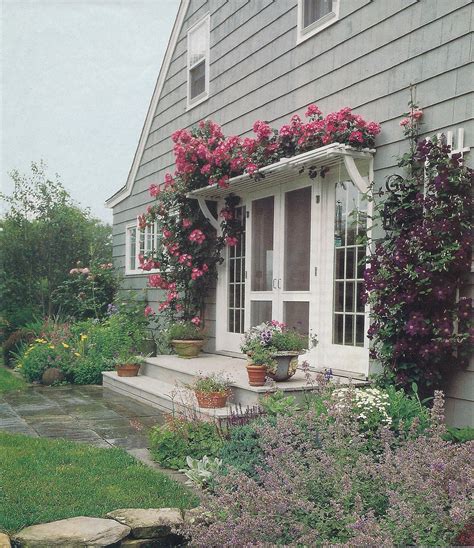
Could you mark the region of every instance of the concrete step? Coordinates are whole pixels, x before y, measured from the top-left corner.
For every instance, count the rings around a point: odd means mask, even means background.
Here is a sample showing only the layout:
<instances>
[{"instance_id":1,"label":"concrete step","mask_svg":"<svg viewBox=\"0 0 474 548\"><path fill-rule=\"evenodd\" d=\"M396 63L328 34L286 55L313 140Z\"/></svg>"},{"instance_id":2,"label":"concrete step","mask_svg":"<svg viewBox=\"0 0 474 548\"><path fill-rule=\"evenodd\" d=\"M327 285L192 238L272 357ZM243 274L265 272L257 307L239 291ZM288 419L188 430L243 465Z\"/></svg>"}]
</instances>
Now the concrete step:
<instances>
[{"instance_id":1,"label":"concrete step","mask_svg":"<svg viewBox=\"0 0 474 548\"><path fill-rule=\"evenodd\" d=\"M134 377L119 377L115 371L103 372L103 384L104 388L108 389L167 412L196 412L200 415L211 418L223 418L230 415L235 406L229 403L225 408L213 409L199 408L196 400L192 391L182 388L142 375Z\"/></svg>"},{"instance_id":2,"label":"concrete step","mask_svg":"<svg viewBox=\"0 0 474 548\"><path fill-rule=\"evenodd\" d=\"M248 383L246 368L246 359L214 354L201 353L198 358L186 359L180 358L175 355L162 355L152 358L147 358L137 377L118 377L115 372L103 372L103 378L104 386L117 392L122 393L143 402L168 411L175 409L198 409L203 415L226 416L230 413L231 405L228 409L218 410L204 410L197 407L197 403L192 392L186 389L186 384L191 384L197 374L225 373L231 380L232 396L230 400L231 404L243 406L243 408L255 406L264 395L279 389L290 395L294 395L298 402L303 398L305 393L313 388L308 382L304 373L300 370L289 380L285 382L274 383L270 381L264 387L251 387ZM340 377L336 382L348 382L348 379ZM354 383L359 384L360 380Z\"/></svg>"}]
</instances>

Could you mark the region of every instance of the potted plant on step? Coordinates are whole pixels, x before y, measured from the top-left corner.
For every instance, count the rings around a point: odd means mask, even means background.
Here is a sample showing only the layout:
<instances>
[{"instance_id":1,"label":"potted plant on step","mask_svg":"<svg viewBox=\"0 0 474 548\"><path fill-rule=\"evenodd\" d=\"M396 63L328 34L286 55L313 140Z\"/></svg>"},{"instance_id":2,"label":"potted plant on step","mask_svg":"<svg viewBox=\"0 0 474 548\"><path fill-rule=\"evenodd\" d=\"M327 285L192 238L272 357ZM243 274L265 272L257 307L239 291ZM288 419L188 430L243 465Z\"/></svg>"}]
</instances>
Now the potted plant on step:
<instances>
[{"instance_id":1,"label":"potted plant on step","mask_svg":"<svg viewBox=\"0 0 474 548\"><path fill-rule=\"evenodd\" d=\"M246 366L250 386L264 386L266 381L267 373L267 369L273 367L274 361L271 356L271 352L267 349L257 345L255 345L252 350L250 347L247 352L248 362Z\"/></svg>"},{"instance_id":2,"label":"potted plant on step","mask_svg":"<svg viewBox=\"0 0 474 548\"><path fill-rule=\"evenodd\" d=\"M222 373L214 373L207 375L199 374L192 383L185 386L193 391L198 402L199 407L204 408L222 408L226 406L227 400L231 393L231 379Z\"/></svg>"},{"instance_id":3,"label":"potted plant on step","mask_svg":"<svg viewBox=\"0 0 474 548\"><path fill-rule=\"evenodd\" d=\"M288 330L285 324L272 320L273 321L263 323L247 331L241 349L254 361L255 352L261 349L265 350L270 357L271 363L267 364L266 372L267 376L278 382L287 380L295 374L298 364L298 356L304 352L308 344L308 337L301 335L294 330Z\"/></svg>"},{"instance_id":4,"label":"potted plant on step","mask_svg":"<svg viewBox=\"0 0 474 548\"><path fill-rule=\"evenodd\" d=\"M202 330L190 321L179 321L170 325L166 331L166 335L169 342L179 357L188 359L193 358L198 356L205 342L205 336Z\"/></svg>"},{"instance_id":5,"label":"potted plant on step","mask_svg":"<svg viewBox=\"0 0 474 548\"><path fill-rule=\"evenodd\" d=\"M134 355L131 353L121 353L115 360L115 368L119 377L132 377L137 376L141 365L142 365L145 359L141 356Z\"/></svg>"}]
</instances>

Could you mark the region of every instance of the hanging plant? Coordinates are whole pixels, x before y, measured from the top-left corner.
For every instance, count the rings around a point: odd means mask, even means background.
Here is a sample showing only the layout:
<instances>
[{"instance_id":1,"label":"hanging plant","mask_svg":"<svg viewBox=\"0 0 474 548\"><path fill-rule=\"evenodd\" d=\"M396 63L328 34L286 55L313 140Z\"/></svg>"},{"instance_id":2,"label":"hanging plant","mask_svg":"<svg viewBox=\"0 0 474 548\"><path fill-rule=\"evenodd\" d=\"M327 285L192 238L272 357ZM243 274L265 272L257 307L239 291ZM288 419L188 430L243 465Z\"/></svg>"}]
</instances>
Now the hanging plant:
<instances>
[{"instance_id":1,"label":"hanging plant","mask_svg":"<svg viewBox=\"0 0 474 548\"><path fill-rule=\"evenodd\" d=\"M453 154L443 139L434 138L419 140L418 135L422 111L414 104L410 102L410 111L400 123L410 143L410 150L401 157L398 166L406 170L406 175L395 175L388 178L385 191L374 192L376 197L383 197L383 201L374 204L375 220L381 222L386 232L384 238L372 244L373 252L369 258L365 276L365 284L372 320L368 334L372 341L371 357L382 363L386 380L408 388L414 382L426 392L432 391L454 367L466 364L469 356L469 334L471 311L471 299L459 298L459 289L470 265L471 251L471 188L473 171L464 166L462 154Z\"/></svg>"},{"instance_id":2,"label":"hanging plant","mask_svg":"<svg viewBox=\"0 0 474 548\"><path fill-rule=\"evenodd\" d=\"M218 264L223 261L222 253L225 246L236 246L242 231L241 222L234 212L241 199L232 195L226 197L225 206L219 213L221 220L221 234L217 235L215 231L204 218L195 200L187 198L189 192L213 184L226 189L231 178L246 173L256 180L263 176L258 172L261 167L277 162L281 157L288 157L332 143L346 144L358 149L373 147L376 135L380 132L380 126L374 122L366 122L361 116L353 114L348 106L324 117L316 105L310 105L306 113L307 121L303 122L298 115L292 116L289 124L282 126L279 130L273 129L265 121L256 121L253 127L255 137L224 136L220 126L209 120L201 122L190 130L182 129L172 134L176 167L174 175L166 174L163 185L151 184L149 194L157 200L139 218L140 229L157 221L161 243L158 249L147 255L139 257L141 268L146 271L159 268L160 274L150 274L149 286L165 290L166 299L159 304L159 311L168 314L173 320L178 316L198 324L202 319L205 297L215 282Z\"/></svg>"}]
</instances>

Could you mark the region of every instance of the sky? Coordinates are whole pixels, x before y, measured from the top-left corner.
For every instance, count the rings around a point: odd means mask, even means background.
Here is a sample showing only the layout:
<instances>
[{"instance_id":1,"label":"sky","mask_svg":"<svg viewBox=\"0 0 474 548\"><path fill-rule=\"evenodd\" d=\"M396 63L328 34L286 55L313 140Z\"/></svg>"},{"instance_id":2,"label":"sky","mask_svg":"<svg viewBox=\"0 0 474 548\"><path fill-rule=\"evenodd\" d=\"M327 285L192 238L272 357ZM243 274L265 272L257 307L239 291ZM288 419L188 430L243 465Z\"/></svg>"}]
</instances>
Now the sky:
<instances>
[{"instance_id":1,"label":"sky","mask_svg":"<svg viewBox=\"0 0 474 548\"><path fill-rule=\"evenodd\" d=\"M79 204L90 208L93 215L111 223L113 213L104 206L104 201L125 184L177 11L180 0L0 0L1 10L0 90L1 94L0 174L1 191L8 194L13 186L8 174L13 168L27 174L32 161L45 160L48 175L59 174L61 182Z\"/></svg>"}]
</instances>

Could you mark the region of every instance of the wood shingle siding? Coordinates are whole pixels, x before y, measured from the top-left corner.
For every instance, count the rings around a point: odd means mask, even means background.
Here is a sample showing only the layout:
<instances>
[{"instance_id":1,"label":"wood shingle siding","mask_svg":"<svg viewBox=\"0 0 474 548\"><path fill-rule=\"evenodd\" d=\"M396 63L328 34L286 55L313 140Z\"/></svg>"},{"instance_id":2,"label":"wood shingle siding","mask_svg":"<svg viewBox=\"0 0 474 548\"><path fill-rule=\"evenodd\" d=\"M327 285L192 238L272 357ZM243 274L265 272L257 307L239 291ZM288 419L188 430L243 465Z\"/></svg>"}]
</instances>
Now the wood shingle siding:
<instances>
[{"instance_id":1,"label":"wood shingle siding","mask_svg":"<svg viewBox=\"0 0 474 548\"><path fill-rule=\"evenodd\" d=\"M297 0L190 0L174 49L134 182L132 194L114 206L114 257L117 265L123 269L125 260L125 228L151 202L147 189L151 183L161 183L166 171L174 171L171 134L178 129L191 126L204 118L210 118L222 125L225 134L249 135L255 120L262 119L277 127L288 120L294 112L302 113L307 105L314 102L326 113L349 106L366 118L380 122L383 130L378 139L375 160L375 178L378 185L383 185L385 177L396 170L396 159L407 147L398 123L407 106L410 84L417 83L417 99L424 111L423 130L426 135L463 127L465 131L465 146L474 147L473 94L473 6L470 0L340 0L339 20L316 35L297 45ZM210 14L210 76L209 99L186 111L187 75L187 30L208 13ZM449 388L450 402L448 407L452 423L462 408L464 414L473 400L474 366L453 379ZM145 288L147 277L134 275L127 279L127 285L136 289ZM215 298L210 294L211 303L206 310L206 322L214 332ZM465 157L473 165L472 152ZM158 299L158 291L148 293Z\"/></svg>"}]
</instances>

